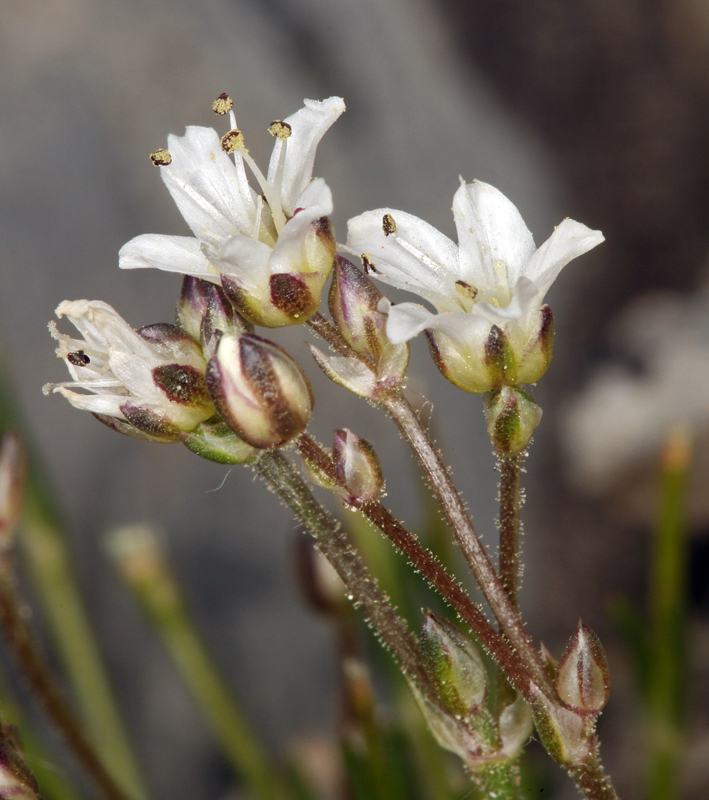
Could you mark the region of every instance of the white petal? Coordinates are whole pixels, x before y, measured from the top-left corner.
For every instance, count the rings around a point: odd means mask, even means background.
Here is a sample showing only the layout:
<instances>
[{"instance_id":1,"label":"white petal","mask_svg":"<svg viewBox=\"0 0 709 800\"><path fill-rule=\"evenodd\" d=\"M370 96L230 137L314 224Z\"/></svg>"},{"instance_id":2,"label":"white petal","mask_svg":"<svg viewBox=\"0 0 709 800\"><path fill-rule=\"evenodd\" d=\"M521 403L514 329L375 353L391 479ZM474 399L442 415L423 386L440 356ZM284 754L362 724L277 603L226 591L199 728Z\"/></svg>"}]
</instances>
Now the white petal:
<instances>
[{"instance_id":1,"label":"white petal","mask_svg":"<svg viewBox=\"0 0 709 800\"><path fill-rule=\"evenodd\" d=\"M304 210L313 209L313 220L323 216L328 216L332 213L333 207L332 192L323 178L316 178L310 182L303 192L298 196L294 210L299 209Z\"/></svg>"},{"instance_id":2,"label":"white petal","mask_svg":"<svg viewBox=\"0 0 709 800\"><path fill-rule=\"evenodd\" d=\"M222 243L218 265L225 274L233 276L240 286L257 297L261 297L270 275L269 268L269 259L273 250L266 244L246 236L233 236Z\"/></svg>"},{"instance_id":3,"label":"white petal","mask_svg":"<svg viewBox=\"0 0 709 800\"><path fill-rule=\"evenodd\" d=\"M521 275L534 250L533 238L515 205L498 190L484 182L476 181L470 184L462 184L454 196L453 209L460 251L461 279L473 284L476 288L495 287L501 282L493 266L495 261L502 261L507 269L508 286L513 286Z\"/></svg>"},{"instance_id":4,"label":"white petal","mask_svg":"<svg viewBox=\"0 0 709 800\"><path fill-rule=\"evenodd\" d=\"M383 208L367 212L349 220L347 246L359 254L366 254L376 271L374 276L393 286L413 292L440 307L457 307L455 281L458 277L458 248L450 239L422 220L406 212ZM389 214L396 224L396 232L387 236L383 229L383 216Z\"/></svg>"},{"instance_id":5,"label":"white petal","mask_svg":"<svg viewBox=\"0 0 709 800\"><path fill-rule=\"evenodd\" d=\"M541 302L562 268L573 259L581 255L604 241L604 236L600 231L592 230L583 224L567 218L557 227L547 241L534 254L526 270L526 274L538 287Z\"/></svg>"},{"instance_id":6,"label":"white petal","mask_svg":"<svg viewBox=\"0 0 709 800\"><path fill-rule=\"evenodd\" d=\"M304 108L283 120L291 126L292 134L284 143L286 150L281 196L283 208L288 215L292 214L296 207L296 202L311 180L317 146L325 133L345 110L344 100L339 97L331 97L323 101L304 100ZM275 171L279 147L274 149L268 175Z\"/></svg>"},{"instance_id":7,"label":"white petal","mask_svg":"<svg viewBox=\"0 0 709 800\"><path fill-rule=\"evenodd\" d=\"M58 387L55 390L69 401L71 405L80 410L87 410L94 413L103 414L124 420L125 418L121 412L120 407L127 399L126 395L104 394L83 394L72 391L64 387Z\"/></svg>"},{"instance_id":8,"label":"white petal","mask_svg":"<svg viewBox=\"0 0 709 800\"><path fill-rule=\"evenodd\" d=\"M145 234L134 238L124 245L119 252L119 267L124 269L145 268L151 267L167 271L192 275L218 284L219 276L201 251L199 240L193 237L165 236L157 234Z\"/></svg>"},{"instance_id":9,"label":"white petal","mask_svg":"<svg viewBox=\"0 0 709 800\"><path fill-rule=\"evenodd\" d=\"M398 345L408 341L433 324L438 316L422 306L414 303L403 303L390 306L386 326L387 337L392 344Z\"/></svg>"},{"instance_id":10,"label":"white petal","mask_svg":"<svg viewBox=\"0 0 709 800\"><path fill-rule=\"evenodd\" d=\"M269 273L276 274L303 270L306 257L304 250L305 241L312 222L330 213L332 208L331 192L322 179L317 179L311 183L312 191L308 189L301 195L301 199L311 199L320 204L302 207L295 215L288 219L269 257Z\"/></svg>"},{"instance_id":11,"label":"white petal","mask_svg":"<svg viewBox=\"0 0 709 800\"><path fill-rule=\"evenodd\" d=\"M168 136L168 147L173 160L169 166L161 167L161 175L180 211L197 238L215 244L222 238L239 233L246 234L250 232L254 211L254 194L248 185L241 157L236 154L237 167L223 150L219 136L214 129L189 125L184 137Z\"/></svg>"},{"instance_id":12,"label":"white petal","mask_svg":"<svg viewBox=\"0 0 709 800\"><path fill-rule=\"evenodd\" d=\"M521 277L513 287L512 300L506 307L497 307L489 303L482 301L475 304L471 313L483 317L492 324L503 325L506 321L524 319L531 310L540 308L541 302L538 288L532 281L525 277Z\"/></svg>"}]
</instances>

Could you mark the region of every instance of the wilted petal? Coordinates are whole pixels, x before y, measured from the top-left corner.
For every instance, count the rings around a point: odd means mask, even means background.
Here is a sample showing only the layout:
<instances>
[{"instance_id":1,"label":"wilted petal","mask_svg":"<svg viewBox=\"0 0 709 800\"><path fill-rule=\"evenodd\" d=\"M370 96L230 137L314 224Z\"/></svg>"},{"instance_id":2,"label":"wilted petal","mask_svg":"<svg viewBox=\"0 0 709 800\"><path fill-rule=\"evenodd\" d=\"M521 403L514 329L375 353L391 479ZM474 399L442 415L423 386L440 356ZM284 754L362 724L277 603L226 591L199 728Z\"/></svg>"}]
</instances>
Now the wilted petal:
<instances>
[{"instance_id":1,"label":"wilted petal","mask_svg":"<svg viewBox=\"0 0 709 800\"><path fill-rule=\"evenodd\" d=\"M145 234L134 238L124 245L119 252L119 267L124 269L147 268L156 268L166 271L192 275L219 284L219 275L201 251L200 242L193 237L167 236L156 234Z\"/></svg>"}]
</instances>

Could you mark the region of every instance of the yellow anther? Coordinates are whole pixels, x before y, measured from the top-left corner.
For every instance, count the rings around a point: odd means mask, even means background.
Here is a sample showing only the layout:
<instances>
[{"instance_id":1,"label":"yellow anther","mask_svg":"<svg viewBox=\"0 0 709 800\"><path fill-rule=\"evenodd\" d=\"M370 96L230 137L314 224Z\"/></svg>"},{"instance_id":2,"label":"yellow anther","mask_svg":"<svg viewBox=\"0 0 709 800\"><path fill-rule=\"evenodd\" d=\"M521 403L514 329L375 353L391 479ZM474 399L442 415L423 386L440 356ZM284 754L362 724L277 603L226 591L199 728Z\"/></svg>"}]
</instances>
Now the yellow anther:
<instances>
[{"instance_id":1,"label":"yellow anther","mask_svg":"<svg viewBox=\"0 0 709 800\"><path fill-rule=\"evenodd\" d=\"M169 165L172 161L172 156L167 150L163 149L159 149L154 152L150 154L150 158L155 166L165 166Z\"/></svg>"},{"instance_id":2,"label":"yellow anther","mask_svg":"<svg viewBox=\"0 0 709 800\"><path fill-rule=\"evenodd\" d=\"M280 120L276 120L269 126L268 130L271 135L283 140L289 138L292 132L292 126L288 123Z\"/></svg>"},{"instance_id":3,"label":"yellow anther","mask_svg":"<svg viewBox=\"0 0 709 800\"><path fill-rule=\"evenodd\" d=\"M382 226L384 234L388 236L397 232L397 227L393 216L387 213L383 217L382 222Z\"/></svg>"},{"instance_id":4,"label":"yellow anther","mask_svg":"<svg viewBox=\"0 0 709 800\"><path fill-rule=\"evenodd\" d=\"M232 109L233 105L233 101L227 93L223 93L212 103L212 110L217 114L224 115Z\"/></svg>"},{"instance_id":5,"label":"yellow anther","mask_svg":"<svg viewBox=\"0 0 709 800\"><path fill-rule=\"evenodd\" d=\"M221 138L221 146L224 151L229 154L236 152L237 150L241 150L245 151L243 134L239 130L235 129L230 131Z\"/></svg>"}]
</instances>

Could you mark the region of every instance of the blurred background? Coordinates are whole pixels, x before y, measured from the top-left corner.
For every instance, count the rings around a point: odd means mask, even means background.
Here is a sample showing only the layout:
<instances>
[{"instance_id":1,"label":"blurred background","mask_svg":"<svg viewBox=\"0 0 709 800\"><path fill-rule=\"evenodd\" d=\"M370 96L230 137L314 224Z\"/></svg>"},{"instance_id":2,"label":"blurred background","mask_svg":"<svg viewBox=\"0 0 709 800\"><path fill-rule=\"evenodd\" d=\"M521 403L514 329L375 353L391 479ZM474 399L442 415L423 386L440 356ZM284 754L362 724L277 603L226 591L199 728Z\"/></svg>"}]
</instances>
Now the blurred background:
<instances>
[{"instance_id":1,"label":"blurred background","mask_svg":"<svg viewBox=\"0 0 709 800\"><path fill-rule=\"evenodd\" d=\"M565 269L548 297L557 321L556 359L535 393L545 412L528 464L523 605L531 632L558 656L580 617L599 633L609 655L615 690L600 727L605 759L623 797L640 798L643 755L642 716L628 645L611 611L619 597L644 606L661 446L677 422L686 425L694 448L689 487L688 735L681 797L704 798L709 781L709 456L709 5L699 0L312 0L112 0L6 0L0 14L0 330L15 393L65 522L84 597L155 797L224 798L231 779L199 714L105 554L104 537L115 526L140 521L156 525L210 646L259 733L276 752L332 735L338 719L333 633L305 605L293 570L294 528L289 515L248 472L200 461L182 447L149 444L121 437L56 397L42 397L42 383L65 379L45 326L60 300L84 298L109 301L134 327L173 319L180 279L157 271L118 272L117 253L123 243L142 232L181 234L187 230L147 155L188 124L224 126L209 108L217 94L229 92L252 154L262 165L272 148L266 125L299 109L303 99L343 95L348 110L324 138L314 169L333 189L335 233L344 241L348 217L384 205L413 212L453 237L450 203L460 175L495 184L518 206L539 245L566 215L604 232L607 242ZM464 395L440 377L417 340L409 381L413 397L430 399L432 425L484 538L494 550L496 479L478 397ZM303 343L309 332L290 328L275 335L310 370L318 402L312 429L328 443L333 428L345 426L375 442L385 468L389 504L416 529L424 512L412 461L389 421L315 372ZM575 797L571 783L558 776L554 797Z\"/></svg>"}]
</instances>

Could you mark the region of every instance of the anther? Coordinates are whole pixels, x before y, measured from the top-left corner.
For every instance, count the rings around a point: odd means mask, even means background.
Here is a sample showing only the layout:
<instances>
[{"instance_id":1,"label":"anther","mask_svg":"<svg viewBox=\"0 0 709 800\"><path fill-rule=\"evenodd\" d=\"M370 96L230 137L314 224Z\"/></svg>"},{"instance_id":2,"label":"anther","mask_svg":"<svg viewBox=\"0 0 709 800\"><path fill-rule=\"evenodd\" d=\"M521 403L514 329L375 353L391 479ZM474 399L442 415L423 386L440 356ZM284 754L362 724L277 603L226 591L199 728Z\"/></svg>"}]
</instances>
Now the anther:
<instances>
[{"instance_id":1,"label":"anther","mask_svg":"<svg viewBox=\"0 0 709 800\"><path fill-rule=\"evenodd\" d=\"M361 259L365 273L367 274L376 273L378 271L374 265L371 260L371 256L367 253L361 254Z\"/></svg>"},{"instance_id":2,"label":"anther","mask_svg":"<svg viewBox=\"0 0 709 800\"><path fill-rule=\"evenodd\" d=\"M221 140L221 147L226 153L231 154L239 150L244 150L244 138L242 133L238 129L233 129L223 136Z\"/></svg>"},{"instance_id":3,"label":"anther","mask_svg":"<svg viewBox=\"0 0 709 800\"><path fill-rule=\"evenodd\" d=\"M154 152L150 154L150 158L155 166L166 166L172 163L172 156L167 150L163 149L159 149Z\"/></svg>"},{"instance_id":4,"label":"anther","mask_svg":"<svg viewBox=\"0 0 709 800\"><path fill-rule=\"evenodd\" d=\"M224 115L232 109L233 105L233 101L227 93L221 93L212 104L212 110L219 115Z\"/></svg>"},{"instance_id":5,"label":"anther","mask_svg":"<svg viewBox=\"0 0 709 800\"><path fill-rule=\"evenodd\" d=\"M292 128L289 123L279 120L274 120L268 128L270 134L282 140L289 138L292 132Z\"/></svg>"},{"instance_id":6,"label":"anther","mask_svg":"<svg viewBox=\"0 0 709 800\"><path fill-rule=\"evenodd\" d=\"M384 234L388 236L397 232L397 227L394 218L388 213L383 216L382 222L382 226Z\"/></svg>"},{"instance_id":7,"label":"anther","mask_svg":"<svg viewBox=\"0 0 709 800\"><path fill-rule=\"evenodd\" d=\"M69 352L67 355L67 359L72 365L77 366L87 366L90 362L90 358L83 350L79 350L74 352Z\"/></svg>"},{"instance_id":8,"label":"anther","mask_svg":"<svg viewBox=\"0 0 709 800\"><path fill-rule=\"evenodd\" d=\"M455 283L456 292L461 296L466 299L474 300L478 293L478 291L475 287L468 283L458 279Z\"/></svg>"}]
</instances>

